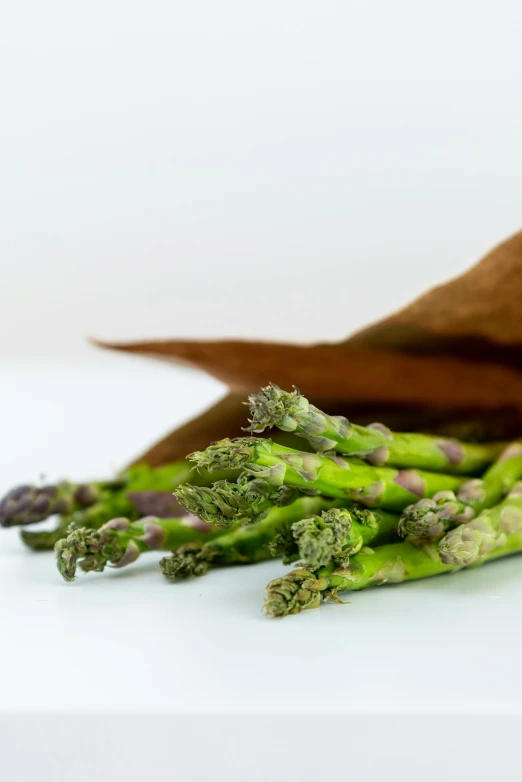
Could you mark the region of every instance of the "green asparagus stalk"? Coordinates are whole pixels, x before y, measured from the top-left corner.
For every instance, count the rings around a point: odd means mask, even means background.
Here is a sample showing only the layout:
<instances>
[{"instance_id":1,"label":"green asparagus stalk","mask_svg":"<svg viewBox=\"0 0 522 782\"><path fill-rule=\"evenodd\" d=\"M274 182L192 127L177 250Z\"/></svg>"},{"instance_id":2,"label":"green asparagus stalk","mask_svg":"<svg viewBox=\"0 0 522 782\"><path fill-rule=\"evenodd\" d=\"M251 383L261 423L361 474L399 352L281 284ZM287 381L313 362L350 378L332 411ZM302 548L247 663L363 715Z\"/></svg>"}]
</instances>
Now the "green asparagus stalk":
<instances>
[{"instance_id":1,"label":"green asparagus stalk","mask_svg":"<svg viewBox=\"0 0 522 782\"><path fill-rule=\"evenodd\" d=\"M379 507L393 511L402 510L420 497L429 497L442 490L456 490L466 479L462 477L408 469L404 470L371 466L357 459L345 459L336 455L324 456L302 452L281 446L268 439L256 438L239 438L235 440L225 439L212 445L204 451L191 454L188 458L199 467L209 470L218 469L241 469L276 486L287 485L337 498L348 498L369 507Z\"/></svg>"},{"instance_id":2,"label":"green asparagus stalk","mask_svg":"<svg viewBox=\"0 0 522 782\"><path fill-rule=\"evenodd\" d=\"M25 485L13 489L0 501L0 525L5 527L34 524L56 514L69 516L97 504L102 506L112 494L136 495L135 499L147 502L146 492L163 493L170 495L180 484L188 481L200 485L211 483L209 475L204 471L197 473L186 460L180 460L169 464L154 468L143 463L129 468L114 480L105 480L76 484L66 481L53 485L39 486ZM237 474L229 471L220 476L224 479L233 480L237 479Z\"/></svg>"},{"instance_id":3,"label":"green asparagus stalk","mask_svg":"<svg viewBox=\"0 0 522 782\"><path fill-rule=\"evenodd\" d=\"M273 506L261 520L249 526L239 526L218 538L204 544L190 543L174 551L171 556L162 560L160 564L166 578L175 579L192 575L200 576L206 573L210 566L252 563L262 561L278 555L288 547L288 539L292 540L290 528L295 521L335 506L339 502L318 496L314 497L302 496L291 504L281 507Z\"/></svg>"},{"instance_id":4,"label":"green asparagus stalk","mask_svg":"<svg viewBox=\"0 0 522 782\"><path fill-rule=\"evenodd\" d=\"M463 567L471 565L497 548L505 545L508 535L522 531L522 482L518 482L505 500L494 507L483 511L474 519L451 530L439 544L438 550L441 559L444 563Z\"/></svg>"},{"instance_id":5,"label":"green asparagus stalk","mask_svg":"<svg viewBox=\"0 0 522 782\"><path fill-rule=\"evenodd\" d=\"M291 432L305 438L316 451L325 452L332 450L342 454L349 454L362 457L375 466L389 465L398 468L412 468L445 473L468 475L481 474L500 454L504 446L500 444L478 444L464 443L452 438L445 438L416 433L408 434L392 432L382 424L359 426L350 422L344 416L330 416L311 404L297 389L290 393L282 390L274 384L270 384L257 393L249 396L249 405L251 417L249 431L258 434L273 425L286 432Z\"/></svg>"},{"instance_id":6,"label":"green asparagus stalk","mask_svg":"<svg viewBox=\"0 0 522 782\"><path fill-rule=\"evenodd\" d=\"M291 562L301 558L305 563L305 567L318 568L334 560L338 565L347 566L350 557L356 554L369 544L376 545L391 541L397 537L398 516L378 509L373 510L353 507L351 508L334 508L323 511L321 515L317 515L297 521L292 526L293 541L287 545L285 562Z\"/></svg>"},{"instance_id":7,"label":"green asparagus stalk","mask_svg":"<svg viewBox=\"0 0 522 782\"><path fill-rule=\"evenodd\" d=\"M72 522L71 517L65 516L60 518L56 526L51 530L20 529L20 535L21 539L26 546L36 552L53 551L56 543L67 535L68 529Z\"/></svg>"},{"instance_id":8,"label":"green asparagus stalk","mask_svg":"<svg viewBox=\"0 0 522 782\"><path fill-rule=\"evenodd\" d=\"M448 491L438 493L430 499L423 499L404 510L399 525L399 534L404 537L409 536L418 540L438 540L452 527L469 521L482 511L498 504L522 477L522 443L516 442L506 447L498 459L484 475L482 479L472 479L463 483L456 492Z\"/></svg>"},{"instance_id":9,"label":"green asparagus stalk","mask_svg":"<svg viewBox=\"0 0 522 782\"><path fill-rule=\"evenodd\" d=\"M58 541L55 548L58 569L65 581L73 581L78 567L84 572L101 572L109 564L116 568L122 568L134 562L142 553L157 550L170 550L188 542L209 540L218 534L212 528L194 517L182 519L161 519L151 516L132 523L128 518L114 518L102 526L99 530L70 526L66 537Z\"/></svg>"},{"instance_id":10,"label":"green asparagus stalk","mask_svg":"<svg viewBox=\"0 0 522 782\"><path fill-rule=\"evenodd\" d=\"M371 553L360 553L351 559L348 568L339 567L333 562L316 570L310 569L299 569L272 581L267 587L265 610L271 617L281 617L319 606L322 599L341 602L337 593L347 590L360 590L373 585L390 584L433 576L458 570L461 566L443 563L437 555L436 543L427 543L421 548L409 542L400 542L378 547ZM504 544L477 558L474 562L474 566L502 557L522 552L522 532L507 533Z\"/></svg>"}]
</instances>

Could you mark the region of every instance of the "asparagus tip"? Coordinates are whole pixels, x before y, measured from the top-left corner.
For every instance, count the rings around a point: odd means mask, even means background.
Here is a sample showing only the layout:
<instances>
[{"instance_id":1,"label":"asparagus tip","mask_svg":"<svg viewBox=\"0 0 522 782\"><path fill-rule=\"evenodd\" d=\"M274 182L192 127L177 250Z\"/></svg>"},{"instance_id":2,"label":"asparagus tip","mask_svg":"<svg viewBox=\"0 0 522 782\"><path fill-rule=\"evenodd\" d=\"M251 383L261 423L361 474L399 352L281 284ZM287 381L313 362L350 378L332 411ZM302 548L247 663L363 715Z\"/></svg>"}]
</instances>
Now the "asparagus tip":
<instances>
[{"instance_id":1,"label":"asparagus tip","mask_svg":"<svg viewBox=\"0 0 522 782\"><path fill-rule=\"evenodd\" d=\"M169 580L174 580L182 578L187 578L191 576L201 576L206 574L209 568L209 563L202 550L201 544L197 543L188 543L173 551L170 556L163 558L160 562L160 567L164 576Z\"/></svg>"},{"instance_id":2,"label":"asparagus tip","mask_svg":"<svg viewBox=\"0 0 522 782\"><path fill-rule=\"evenodd\" d=\"M86 484L75 486L65 480L57 484L40 486L32 485L22 485L10 490L0 502L0 526L6 527L30 525L44 520L53 514L66 514L71 512L75 503L81 507L86 508L93 504L98 497L98 491L94 485Z\"/></svg>"},{"instance_id":3,"label":"asparagus tip","mask_svg":"<svg viewBox=\"0 0 522 782\"><path fill-rule=\"evenodd\" d=\"M218 469L239 469L247 465L251 460L253 456L253 452L252 448L258 441L256 438L248 437L233 439L227 438L223 439L212 444L206 449L202 451L192 453L187 458L194 463L197 469L205 468L208 472Z\"/></svg>"},{"instance_id":4,"label":"asparagus tip","mask_svg":"<svg viewBox=\"0 0 522 782\"><path fill-rule=\"evenodd\" d=\"M447 491L439 493L430 499L423 499L407 507L402 513L398 527L399 534L403 537L410 537L422 540L435 540L444 535L451 520L465 520L474 514L470 505L464 508L453 492Z\"/></svg>"},{"instance_id":5,"label":"asparagus tip","mask_svg":"<svg viewBox=\"0 0 522 782\"><path fill-rule=\"evenodd\" d=\"M467 524L461 524L449 532L441 541L438 548L439 555L443 563L463 567L471 566L480 557L488 553L505 541L505 535L499 535L486 512Z\"/></svg>"},{"instance_id":6,"label":"asparagus tip","mask_svg":"<svg viewBox=\"0 0 522 782\"><path fill-rule=\"evenodd\" d=\"M298 425L294 417L301 412L307 412L309 406L307 401L295 386L292 392L283 391L275 383L271 383L262 388L260 392L249 395L248 404L250 413L249 426L244 429L253 433L259 433L270 427L276 426L284 431L294 432Z\"/></svg>"},{"instance_id":7,"label":"asparagus tip","mask_svg":"<svg viewBox=\"0 0 522 782\"><path fill-rule=\"evenodd\" d=\"M320 607L320 583L316 576L310 571L302 569L292 572L269 583L267 587L264 609L267 614L274 618L280 618L292 614L298 613L306 609Z\"/></svg>"},{"instance_id":8,"label":"asparagus tip","mask_svg":"<svg viewBox=\"0 0 522 782\"><path fill-rule=\"evenodd\" d=\"M102 572L107 564L111 563L118 567L126 565L135 560L139 554L139 550L136 544L131 540L125 549L118 544L117 530L122 528L115 525L112 528L110 522L99 530L89 529L85 527L77 528L73 523L69 526L67 536L56 543L55 550L58 571L66 581L72 582L75 578L78 565L83 572L97 571Z\"/></svg>"},{"instance_id":9,"label":"asparagus tip","mask_svg":"<svg viewBox=\"0 0 522 782\"><path fill-rule=\"evenodd\" d=\"M352 519L349 511L345 509L333 509L323 511L322 516L314 516L295 522L292 526L292 532L299 551L299 555L311 568L316 568L326 564L334 558L343 557L343 562L350 552L341 552L341 545L352 527Z\"/></svg>"},{"instance_id":10,"label":"asparagus tip","mask_svg":"<svg viewBox=\"0 0 522 782\"><path fill-rule=\"evenodd\" d=\"M57 568L60 574L65 581L70 582L75 581L76 573L78 554L69 539L73 532L74 528L71 524L69 528L67 537L58 541L55 546L55 552ZM79 534L85 530L75 530Z\"/></svg>"},{"instance_id":11,"label":"asparagus tip","mask_svg":"<svg viewBox=\"0 0 522 782\"><path fill-rule=\"evenodd\" d=\"M224 480L216 482L210 487L199 487L188 484L183 484L177 488L176 495L179 502L188 512L208 523L212 524L221 529L226 529L237 520L245 520L254 515L254 508L248 503L243 487Z\"/></svg>"},{"instance_id":12,"label":"asparagus tip","mask_svg":"<svg viewBox=\"0 0 522 782\"><path fill-rule=\"evenodd\" d=\"M177 488L177 498L181 505L192 514L220 529L226 529L236 522L251 524L261 519L266 513L271 504L282 506L295 499L295 491L289 491L287 486L274 487L262 479L244 480L239 483L231 483L225 480L217 481L210 487L200 487L184 484Z\"/></svg>"},{"instance_id":13,"label":"asparagus tip","mask_svg":"<svg viewBox=\"0 0 522 782\"><path fill-rule=\"evenodd\" d=\"M0 502L0 526L7 527L27 525L44 520L54 513L64 513L68 511L70 506L70 500L63 490L69 486L65 484L38 487L34 485L21 485L8 492Z\"/></svg>"}]
</instances>

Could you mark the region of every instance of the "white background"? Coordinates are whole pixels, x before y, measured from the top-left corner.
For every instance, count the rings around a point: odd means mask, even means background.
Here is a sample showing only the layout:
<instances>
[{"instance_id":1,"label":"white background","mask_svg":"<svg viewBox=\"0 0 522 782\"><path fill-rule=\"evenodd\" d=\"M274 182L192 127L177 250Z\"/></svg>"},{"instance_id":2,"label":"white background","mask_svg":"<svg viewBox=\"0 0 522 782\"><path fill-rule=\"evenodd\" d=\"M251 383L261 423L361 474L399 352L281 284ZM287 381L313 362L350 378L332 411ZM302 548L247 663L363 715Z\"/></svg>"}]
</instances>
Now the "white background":
<instances>
[{"instance_id":1,"label":"white background","mask_svg":"<svg viewBox=\"0 0 522 782\"><path fill-rule=\"evenodd\" d=\"M493 245L520 228L522 166L521 5L505 2L306 2L158 2L9 0L0 6L0 427L2 437L0 494L20 481L109 474L174 425L219 397L223 387L193 372L95 352L84 340L87 335L110 338L246 336L300 340L337 339L397 307L431 285L465 269ZM127 570L60 583L50 557L30 557L11 529L0 540L0 753L3 773L13 782L36 776L43 782L92 779L133 782L146 776L222 782L309 780L348 769L368 779L436 779L442 771L475 777L517 769L522 697L519 670L521 578L517 559L455 577L356 594L350 607L331 606L277 623L262 617L263 585L282 570L278 563L212 573L203 580L171 587L159 577L152 557ZM513 731L498 715L513 715ZM139 721L122 723L122 713Z\"/></svg>"},{"instance_id":2,"label":"white background","mask_svg":"<svg viewBox=\"0 0 522 782\"><path fill-rule=\"evenodd\" d=\"M522 129L520 36L522 8L518 2L374 0L160 1L94 0L90 2L7 0L0 7L0 260L0 356L89 356L83 337L250 336L306 340L339 338L405 302L432 284L460 271L521 225Z\"/></svg>"}]
</instances>

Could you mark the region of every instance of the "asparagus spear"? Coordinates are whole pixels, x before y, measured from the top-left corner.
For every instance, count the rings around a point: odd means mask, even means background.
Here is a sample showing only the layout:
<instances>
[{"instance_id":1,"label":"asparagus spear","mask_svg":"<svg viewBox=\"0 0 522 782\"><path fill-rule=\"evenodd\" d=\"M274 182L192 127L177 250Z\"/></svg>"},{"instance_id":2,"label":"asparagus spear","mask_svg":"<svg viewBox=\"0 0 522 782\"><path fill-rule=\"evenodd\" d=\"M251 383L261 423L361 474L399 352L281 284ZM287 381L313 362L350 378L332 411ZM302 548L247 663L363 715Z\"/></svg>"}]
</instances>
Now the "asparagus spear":
<instances>
[{"instance_id":1,"label":"asparagus spear","mask_svg":"<svg viewBox=\"0 0 522 782\"><path fill-rule=\"evenodd\" d=\"M341 602L337 593L347 590L360 590L370 586L419 579L458 570L459 566L442 562L438 557L436 543L427 543L422 549L409 542L400 542L378 547L371 553L360 553L351 559L348 568L338 568L334 561L318 569L299 569L272 581L267 587L265 610L271 617L281 617L319 606L322 598ZM522 551L522 531L507 534L502 545L480 556L474 561L475 565Z\"/></svg>"},{"instance_id":2,"label":"asparagus spear","mask_svg":"<svg viewBox=\"0 0 522 782\"><path fill-rule=\"evenodd\" d=\"M306 439L315 450L322 452L333 450L340 453L361 456L375 466L389 465L400 468L414 468L445 473L469 475L479 474L498 457L503 448L503 444L478 444L464 443L452 438L445 438L416 433L408 434L392 432L382 424L359 426L350 422L344 416L330 416L311 404L296 388L292 393L281 390L276 384L269 384L258 393L248 396L251 416L249 432L259 433L270 427L276 426L283 431L292 432Z\"/></svg>"},{"instance_id":3,"label":"asparagus spear","mask_svg":"<svg viewBox=\"0 0 522 782\"><path fill-rule=\"evenodd\" d=\"M315 568L328 564L333 558L338 564L347 565L349 557L359 552L362 548L371 544L381 544L393 540L397 535L398 516L378 509L373 510L354 507L350 508L333 508L323 511L321 515L315 515L295 522L291 528L293 540L287 542L286 548L281 547L285 556L284 562L291 562L301 558L307 566Z\"/></svg>"},{"instance_id":4,"label":"asparagus spear","mask_svg":"<svg viewBox=\"0 0 522 782\"><path fill-rule=\"evenodd\" d=\"M451 530L439 544L438 550L441 559L444 563L461 566L469 566L495 549L506 544L507 535L522 531L522 482L518 482L505 500L493 508L483 511L474 519Z\"/></svg>"},{"instance_id":5,"label":"asparagus spear","mask_svg":"<svg viewBox=\"0 0 522 782\"><path fill-rule=\"evenodd\" d=\"M74 581L78 565L83 572L102 571L109 564L116 568L121 568L134 562L144 552L156 550L169 550L188 542L207 540L218 534L208 525L195 518L175 519L161 519L151 516L132 523L128 518L114 518L97 530L84 527L80 528L70 525L67 536L57 542L55 549L58 570L66 581Z\"/></svg>"},{"instance_id":6,"label":"asparagus spear","mask_svg":"<svg viewBox=\"0 0 522 782\"><path fill-rule=\"evenodd\" d=\"M276 444L269 439L251 438L225 439L217 442L202 452L196 452L187 457L198 466L211 471L215 469L241 469L276 486L287 485L337 498L347 498L371 507L380 507L393 511L405 509L415 498L429 497L442 490L456 490L466 479L462 477L414 470L397 470L392 468L371 466L357 459L344 459L337 455L324 456L302 452Z\"/></svg>"},{"instance_id":7,"label":"asparagus spear","mask_svg":"<svg viewBox=\"0 0 522 782\"><path fill-rule=\"evenodd\" d=\"M155 468L142 464L131 467L115 479L76 484L66 481L57 484L39 487L30 485L20 486L10 491L0 503L0 525L5 527L31 524L44 520L54 514L68 515L100 503L105 503L112 494L142 495L146 492L158 492L172 493L180 484L190 480L194 483L203 485L212 481L206 472L196 473L185 459L175 462ZM231 480L237 479L237 473L225 472L222 477Z\"/></svg>"},{"instance_id":8,"label":"asparagus spear","mask_svg":"<svg viewBox=\"0 0 522 782\"><path fill-rule=\"evenodd\" d=\"M166 578L172 579L194 575L200 576L207 572L210 566L259 562L277 555L288 547L288 538L292 540L290 530L292 523L307 516L335 506L339 502L321 497L301 497L290 504L282 507L273 506L261 520L249 526L240 526L217 538L202 545L198 543L190 543L174 551L171 556L162 560L160 564Z\"/></svg>"},{"instance_id":9,"label":"asparagus spear","mask_svg":"<svg viewBox=\"0 0 522 782\"><path fill-rule=\"evenodd\" d=\"M218 481L209 487L199 487L189 484L180 485L176 491L176 496L181 505L189 512L221 529L225 529L235 522L250 524L260 520L275 506L283 507L294 501L299 494L298 490L285 486L276 487L261 479L250 479L232 483L225 481Z\"/></svg>"},{"instance_id":10,"label":"asparagus spear","mask_svg":"<svg viewBox=\"0 0 522 782\"><path fill-rule=\"evenodd\" d=\"M404 537L408 536L420 540L438 540L450 529L461 523L469 521L482 511L497 504L513 487L522 477L522 443L516 442L506 447L498 459L484 475L482 479L472 479L462 484L456 493L448 491L438 493L430 499L423 499L404 510L399 525L399 534Z\"/></svg>"}]
</instances>

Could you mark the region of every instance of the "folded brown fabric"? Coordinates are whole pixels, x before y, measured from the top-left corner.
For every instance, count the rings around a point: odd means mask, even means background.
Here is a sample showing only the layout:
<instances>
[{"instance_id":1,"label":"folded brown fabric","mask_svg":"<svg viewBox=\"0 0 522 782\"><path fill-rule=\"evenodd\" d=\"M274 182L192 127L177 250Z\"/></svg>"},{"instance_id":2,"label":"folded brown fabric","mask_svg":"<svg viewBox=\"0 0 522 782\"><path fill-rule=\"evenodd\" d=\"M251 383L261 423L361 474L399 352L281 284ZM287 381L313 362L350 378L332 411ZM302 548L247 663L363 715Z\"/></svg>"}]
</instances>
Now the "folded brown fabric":
<instances>
[{"instance_id":1,"label":"folded brown fabric","mask_svg":"<svg viewBox=\"0 0 522 782\"><path fill-rule=\"evenodd\" d=\"M211 440L239 435L246 422L246 408L241 404L248 394L271 381L288 390L296 384L313 403L333 413L341 413L362 424L381 419L394 428L434 430L480 439L522 435L522 231L491 251L485 258L463 275L424 294L406 308L338 343L302 345L234 340L218 341L165 340L127 343L98 343L103 347L196 367L227 383L231 393L209 410L167 436L138 459L156 465L181 457L188 452L205 447Z\"/></svg>"}]
</instances>

